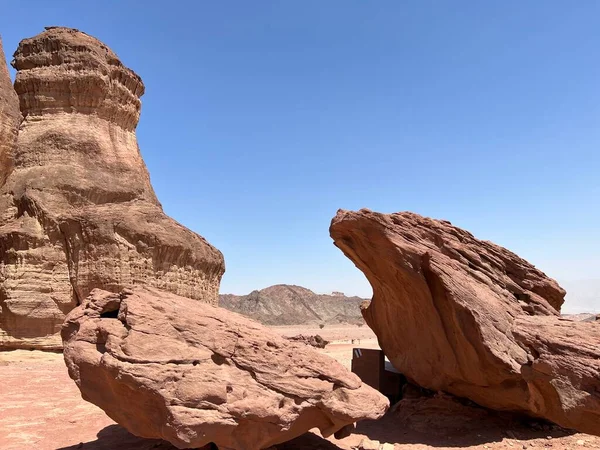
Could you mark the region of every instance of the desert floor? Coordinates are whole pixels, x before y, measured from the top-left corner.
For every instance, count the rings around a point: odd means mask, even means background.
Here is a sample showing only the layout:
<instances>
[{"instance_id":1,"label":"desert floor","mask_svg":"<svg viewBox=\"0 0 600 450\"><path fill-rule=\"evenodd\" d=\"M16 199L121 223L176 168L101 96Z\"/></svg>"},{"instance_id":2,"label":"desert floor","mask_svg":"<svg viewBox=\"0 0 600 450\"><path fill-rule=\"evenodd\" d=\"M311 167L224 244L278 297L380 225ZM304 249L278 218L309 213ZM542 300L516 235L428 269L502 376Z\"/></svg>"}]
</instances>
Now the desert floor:
<instances>
[{"instance_id":1,"label":"desert floor","mask_svg":"<svg viewBox=\"0 0 600 450\"><path fill-rule=\"evenodd\" d=\"M113 422L98 408L82 400L75 384L69 379L61 354L32 351L0 352L0 450L73 450L77 449L100 450L176 450L166 442L137 438ZM324 439L316 432L307 434L290 442L276 446L282 450L317 449L329 450L348 449L355 447L366 437L380 442L394 444L395 449L411 449L434 448L442 449L469 448L494 449L537 449L541 448L564 449L600 448L600 437L574 433L536 422L519 420L510 416L503 416L473 407L457 407L439 400L413 400L392 411L379 421L359 423L355 434L342 440ZM368 326L327 326L323 329L307 327L275 327L279 333L289 336L299 334L318 334L332 342L322 351L349 367L353 347L377 348L377 341Z\"/></svg>"}]
</instances>

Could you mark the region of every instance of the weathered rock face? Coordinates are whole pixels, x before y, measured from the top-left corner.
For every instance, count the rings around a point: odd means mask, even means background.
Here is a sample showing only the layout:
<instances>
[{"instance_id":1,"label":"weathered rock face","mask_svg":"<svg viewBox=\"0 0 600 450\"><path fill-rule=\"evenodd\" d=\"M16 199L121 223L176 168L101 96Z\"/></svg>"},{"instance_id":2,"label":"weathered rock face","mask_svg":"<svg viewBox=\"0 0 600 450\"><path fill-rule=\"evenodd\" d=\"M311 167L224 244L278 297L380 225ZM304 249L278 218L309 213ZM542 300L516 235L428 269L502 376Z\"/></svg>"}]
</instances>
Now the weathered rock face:
<instances>
[{"instance_id":1,"label":"weathered rock face","mask_svg":"<svg viewBox=\"0 0 600 450\"><path fill-rule=\"evenodd\" d=\"M135 135L144 87L140 78L120 62L114 53L98 40L77 30L55 27L20 43L12 61L17 73L15 85L23 117L14 152L14 162L0 190L0 348L25 347L53 349L62 347L58 332L66 314L96 287L116 292L127 286L140 284L154 286L211 304L218 303L218 289L224 266L222 254L203 239L164 214L153 190Z\"/></svg>"},{"instance_id":2,"label":"weathered rock face","mask_svg":"<svg viewBox=\"0 0 600 450\"><path fill-rule=\"evenodd\" d=\"M1 39L0 40L0 185L2 185L11 169L13 164L13 154L17 136L18 128L21 119L21 115L19 109L19 101L16 93L13 88L6 62Z\"/></svg>"},{"instance_id":3,"label":"weathered rock face","mask_svg":"<svg viewBox=\"0 0 600 450\"><path fill-rule=\"evenodd\" d=\"M365 274L373 288L373 300L362 309L366 321L374 330L384 351L393 364L413 382L426 388L448 392L494 409L523 411L587 433L600 434L600 326L595 322L572 322L561 320L558 315L565 293L556 282L513 253L492 243L477 240L471 234L444 221L437 221L409 213L384 215L362 209L358 212L339 211L331 224L330 233L335 243Z\"/></svg>"},{"instance_id":4,"label":"weathered rock face","mask_svg":"<svg viewBox=\"0 0 600 450\"><path fill-rule=\"evenodd\" d=\"M302 344L292 343L258 324L237 314L154 289L138 287L134 290L116 294L94 289L86 301L69 314L63 326L64 356L71 376L80 388L83 398L99 406L114 420L137 436L166 439L180 448L196 448L214 442L221 449L259 449L291 439L314 427L329 435L361 419L381 418L388 406L388 400L335 361Z\"/></svg>"}]
</instances>

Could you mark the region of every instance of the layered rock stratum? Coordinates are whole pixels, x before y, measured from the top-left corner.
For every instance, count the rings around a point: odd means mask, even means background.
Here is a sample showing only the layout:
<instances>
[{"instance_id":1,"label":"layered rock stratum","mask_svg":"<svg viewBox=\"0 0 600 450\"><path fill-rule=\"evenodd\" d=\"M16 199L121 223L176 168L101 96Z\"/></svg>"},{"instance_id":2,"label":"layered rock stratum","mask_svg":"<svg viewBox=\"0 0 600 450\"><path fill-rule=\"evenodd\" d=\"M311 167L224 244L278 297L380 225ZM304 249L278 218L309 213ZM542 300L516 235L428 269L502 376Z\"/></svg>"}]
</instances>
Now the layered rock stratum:
<instances>
[{"instance_id":1,"label":"layered rock stratum","mask_svg":"<svg viewBox=\"0 0 600 450\"><path fill-rule=\"evenodd\" d=\"M70 375L81 391L83 398L99 406L113 419L137 436L167 440L179 448L199 448L212 442L222 449L259 450L289 440L313 428L319 428L324 436L346 431L357 420L381 418L387 409L388 400L334 360L303 344L295 344L255 322L229 311L151 288L138 287L118 294L96 289L83 303L69 314L63 327L64 356Z\"/></svg>"},{"instance_id":2,"label":"layered rock stratum","mask_svg":"<svg viewBox=\"0 0 600 450\"><path fill-rule=\"evenodd\" d=\"M7 66L2 44L2 40L0 38L0 185L4 183L8 174L12 169L14 147L16 143L18 128L21 119L21 115L19 109L19 101L16 93L13 88Z\"/></svg>"},{"instance_id":3,"label":"layered rock stratum","mask_svg":"<svg viewBox=\"0 0 600 450\"><path fill-rule=\"evenodd\" d=\"M95 288L117 292L126 286L141 285L153 286L210 304L217 304L220 279L224 271L223 255L203 238L165 215L153 189L137 143L135 129L139 119L144 86L140 77L125 66L109 48L97 39L77 30L51 26L35 37L21 41L14 55L13 65L17 71L15 89L23 118L13 148L9 145L16 132L14 121L1 119L0 149L12 163L2 166L0 193L0 348L23 348L60 349L62 344L58 333L65 316ZM5 70L0 70L0 86L5 90Z\"/></svg>"},{"instance_id":4,"label":"layered rock stratum","mask_svg":"<svg viewBox=\"0 0 600 450\"><path fill-rule=\"evenodd\" d=\"M349 297L340 292L336 292L329 295L316 293L306 288L300 286L280 284L263 289L254 291L246 295L220 294L219 299L219 306L241 314L268 325L330 324L344 323L357 324L364 323L359 306L365 299L354 296Z\"/></svg>"},{"instance_id":5,"label":"layered rock stratum","mask_svg":"<svg viewBox=\"0 0 600 450\"><path fill-rule=\"evenodd\" d=\"M363 271L373 288L373 300L362 309L365 320L375 332L382 348L394 366L412 382L428 389L447 392L493 409L519 411L547 419L567 428L600 435L600 323L564 320L558 315L566 293L556 282L515 254L493 243L476 239L472 234L445 221L434 220L411 213L381 214L366 210L355 212L340 210L331 222L330 233L336 246Z\"/></svg>"}]
</instances>

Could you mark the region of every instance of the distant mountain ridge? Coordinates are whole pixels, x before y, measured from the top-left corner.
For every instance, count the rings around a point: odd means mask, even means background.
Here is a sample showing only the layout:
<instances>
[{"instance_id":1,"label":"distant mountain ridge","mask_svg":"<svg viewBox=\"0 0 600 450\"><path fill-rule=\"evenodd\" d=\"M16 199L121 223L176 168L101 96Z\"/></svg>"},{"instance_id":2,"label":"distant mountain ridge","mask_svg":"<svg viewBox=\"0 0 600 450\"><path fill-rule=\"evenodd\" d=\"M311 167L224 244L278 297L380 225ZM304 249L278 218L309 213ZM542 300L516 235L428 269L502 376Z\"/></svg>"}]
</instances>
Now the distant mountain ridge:
<instances>
[{"instance_id":1,"label":"distant mountain ridge","mask_svg":"<svg viewBox=\"0 0 600 450\"><path fill-rule=\"evenodd\" d=\"M356 296L348 297L340 292L334 292L330 295L317 294L310 290L300 286L280 284L253 291L249 294L240 296L232 294L219 294L219 306L246 316L267 325L285 325L345 323L360 324L364 323L359 306L365 299Z\"/></svg>"},{"instance_id":2,"label":"distant mountain ridge","mask_svg":"<svg viewBox=\"0 0 600 450\"><path fill-rule=\"evenodd\" d=\"M600 313L600 279L589 279L583 280L560 281L561 286L567 291L566 300L562 308L562 312L566 314L591 313Z\"/></svg>"}]
</instances>

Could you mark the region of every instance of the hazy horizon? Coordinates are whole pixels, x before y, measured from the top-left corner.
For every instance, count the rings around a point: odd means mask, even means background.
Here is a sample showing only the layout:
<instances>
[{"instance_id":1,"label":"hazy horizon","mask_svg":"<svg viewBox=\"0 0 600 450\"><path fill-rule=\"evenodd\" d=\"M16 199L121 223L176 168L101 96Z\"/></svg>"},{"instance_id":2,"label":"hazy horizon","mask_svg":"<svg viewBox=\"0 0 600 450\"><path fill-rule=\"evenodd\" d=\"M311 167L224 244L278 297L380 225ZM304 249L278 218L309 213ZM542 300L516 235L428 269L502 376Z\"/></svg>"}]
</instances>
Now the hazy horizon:
<instances>
[{"instance_id":1,"label":"hazy horizon","mask_svg":"<svg viewBox=\"0 0 600 450\"><path fill-rule=\"evenodd\" d=\"M567 292L561 312L565 314L590 313L600 313L600 279L589 279L585 280L556 280ZM221 289L220 294L225 295L230 294L239 296L246 295L255 290L259 291L274 285L294 285L306 288L317 294L329 295L334 292L342 292L345 296L350 297L354 296L369 299L372 297L372 290L366 281L367 288L361 292L351 292L340 289L334 289L322 291L313 289L309 286L304 286L291 282L289 283L273 283L272 285L257 287L246 292L225 292Z\"/></svg>"}]
</instances>

